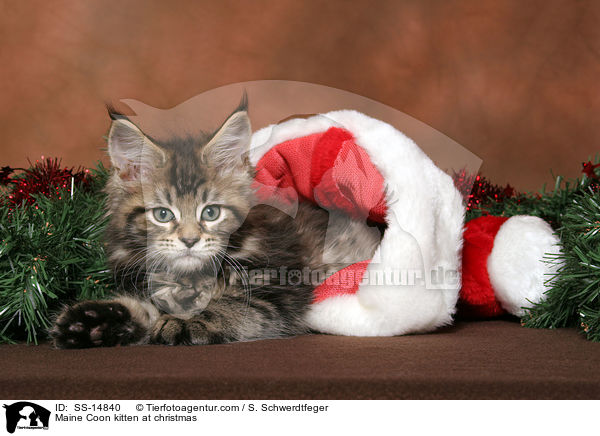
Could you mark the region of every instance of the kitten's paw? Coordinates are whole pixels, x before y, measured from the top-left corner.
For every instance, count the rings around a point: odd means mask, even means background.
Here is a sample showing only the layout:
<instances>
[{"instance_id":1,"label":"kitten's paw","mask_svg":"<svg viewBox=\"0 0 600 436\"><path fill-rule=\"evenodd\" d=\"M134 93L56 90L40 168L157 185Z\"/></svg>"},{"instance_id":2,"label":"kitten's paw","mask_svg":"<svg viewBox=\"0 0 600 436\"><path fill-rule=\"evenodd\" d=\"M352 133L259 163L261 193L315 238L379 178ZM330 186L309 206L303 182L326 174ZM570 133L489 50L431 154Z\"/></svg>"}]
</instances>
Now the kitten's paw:
<instances>
[{"instance_id":1,"label":"kitten's paw","mask_svg":"<svg viewBox=\"0 0 600 436\"><path fill-rule=\"evenodd\" d=\"M125 345L139 341L144 335L143 327L134 321L129 310L122 304L112 301L84 301L64 309L57 318L55 323L50 332L54 345L58 348L83 348L108 346Z\"/></svg>"},{"instance_id":2,"label":"kitten's paw","mask_svg":"<svg viewBox=\"0 0 600 436\"><path fill-rule=\"evenodd\" d=\"M158 320L152 329L151 336L151 343L170 345L189 344L189 340L186 327L186 321L170 315L162 315Z\"/></svg>"}]
</instances>

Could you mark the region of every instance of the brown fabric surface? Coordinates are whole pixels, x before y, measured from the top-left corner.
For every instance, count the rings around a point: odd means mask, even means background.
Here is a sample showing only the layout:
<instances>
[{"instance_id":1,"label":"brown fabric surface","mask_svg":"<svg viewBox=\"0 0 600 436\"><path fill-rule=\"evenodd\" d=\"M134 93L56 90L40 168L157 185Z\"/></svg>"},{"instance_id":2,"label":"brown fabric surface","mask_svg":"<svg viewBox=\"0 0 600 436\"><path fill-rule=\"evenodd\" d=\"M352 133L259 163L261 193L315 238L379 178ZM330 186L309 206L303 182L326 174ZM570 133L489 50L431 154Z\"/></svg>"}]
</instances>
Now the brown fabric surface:
<instances>
[{"instance_id":1,"label":"brown fabric surface","mask_svg":"<svg viewBox=\"0 0 600 436\"><path fill-rule=\"evenodd\" d=\"M0 345L0 398L15 399L346 399L600 399L600 344L588 342L571 329L547 330L526 329L513 321L499 321L463 322L432 334L385 338L363 338L317 335L285 339L200 347L175 347L149 346L78 350L54 350L48 346Z\"/></svg>"},{"instance_id":2,"label":"brown fabric surface","mask_svg":"<svg viewBox=\"0 0 600 436\"><path fill-rule=\"evenodd\" d=\"M269 79L294 80L321 84L363 95L401 110L446 134L482 158L484 174L497 183L509 182L519 189L538 190L544 182L552 183L550 171L568 176L580 175L581 161L597 152L600 136L597 126L600 115L600 2L592 0L573 1L557 0L459 0L437 1L361 0L181 1L112 0L91 2L59 0L55 1L2 2L0 6L0 100L1 165L26 166L28 157L59 156L69 165L89 165L102 156L103 138L110 124L103 103L131 97L160 108L170 108L202 92L230 83Z\"/></svg>"}]
</instances>

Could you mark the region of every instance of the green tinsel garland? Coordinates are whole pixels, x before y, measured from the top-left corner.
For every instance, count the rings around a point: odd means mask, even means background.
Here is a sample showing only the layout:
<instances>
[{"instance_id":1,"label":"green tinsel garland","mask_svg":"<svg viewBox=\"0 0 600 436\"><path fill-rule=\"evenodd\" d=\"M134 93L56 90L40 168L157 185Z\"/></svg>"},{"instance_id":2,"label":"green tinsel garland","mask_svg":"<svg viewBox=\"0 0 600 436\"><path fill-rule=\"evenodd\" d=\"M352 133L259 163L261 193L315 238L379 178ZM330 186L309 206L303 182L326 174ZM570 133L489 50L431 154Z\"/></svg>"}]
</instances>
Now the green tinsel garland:
<instances>
[{"instance_id":1,"label":"green tinsel garland","mask_svg":"<svg viewBox=\"0 0 600 436\"><path fill-rule=\"evenodd\" d=\"M77 300L103 297L112 287L112 274L107 268L107 264L101 240L106 222L104 208L105 195L100 191L107 177L107 170L100 165L92 172L87 189L79 189L76 184L72 193L63 189L56 195L49 197L42 194L33 194L34 205L9 207L4 200L0 209L0 342L12 342L18 340L37 343L39 338L44 338L46 329L50 326L51 316L62 304Z\"/></svg>"},{"instance_id":2,"label":"green tinsel garland","mask_svg":"<svg viewBox=\"0 0 600 436\"><path fill-rule=\"evenodd\" d=\"M583 164L584 174L581 179L566 181L561 177L557 177L554 189L549 192L543 191L539 194L518 194L500 201L490 198L480 203L478 207L467 211L466 221L482 215L511 216L524 214L538 216L548 221L553 227L560 238L562 245L561 253L555 257L546 256L544 262L559 263L560 267L555 277L548 277L548 282L551 286L546 295L546 299L533 307L520 321L525 327L546 328L577 327L589 340L600 341L600 179L597 157L594 164L590 161Z\"/></svg>"},{"instance_id":3,"label":"green tinsel garland","mask_svg":"<svg viewBox=\"0 0 600 436\"><path fill-rule=\"evenodd\" d=\"M558 231L563 246L560 254L555 258L548 258L547 262L556 262L560 265L557 275L551 278L551 288L548 292L546 300L534 306L522 320L524 326L538 328L554 328L575 326L582 331L589 340L600 342L600 192L590 188L578 193L561 216L561 225Z\"/></svg>"},{"instance_id":4,"label":"green tinsel garland","mask_svg":"<svg viewBox=\"0 0 600 436\"><path fill-rule=\"evenodd\" d=\"M58 195L33 194L28 204L8 208L8 192L0 192L0 342L12 342L20 340L37 343L51 323L51 316L62 304L85 299L102 298L110 293L114 286L112 273L108 270L101 238L106 224L104 212L105 195L101 191L109 172L100 164L86 180L86 189L79 189L77 184L71 196L70 190L58 189ZM540 328L578 327L590 340L600 341L600 210L599 167L589 162L584 165L585 175L581 179L566 182L558 176L553 191L536 194L521 194L496 187L487 182L480 191L495 192L494 196L477 196L476 207L467 208L467 221L482 215L510 216L524 214L539 216L549 221L560 237L563 244L562 253L555 259L545 260L562 264L558 276L551 278L552 286L545 301L534 306L522 320L523 326ZM12 169L5 167L3 176L6 180ZM499 197L498 192L509 192Z\"/></svg>"}]
</instances>

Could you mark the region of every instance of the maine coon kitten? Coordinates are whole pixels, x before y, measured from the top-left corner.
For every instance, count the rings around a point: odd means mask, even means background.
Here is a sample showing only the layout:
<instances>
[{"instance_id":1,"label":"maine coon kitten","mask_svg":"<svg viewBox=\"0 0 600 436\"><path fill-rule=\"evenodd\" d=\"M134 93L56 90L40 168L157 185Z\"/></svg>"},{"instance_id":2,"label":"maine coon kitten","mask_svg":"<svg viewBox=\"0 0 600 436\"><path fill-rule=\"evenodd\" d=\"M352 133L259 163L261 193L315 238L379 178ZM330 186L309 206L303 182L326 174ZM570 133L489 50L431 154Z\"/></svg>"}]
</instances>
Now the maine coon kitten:
<instances>
[{"instance_id":1,"label":"maine coon kitten","mask_svg":"<svg viewBox=\"0 0 600 436\"><path fill-rule=\"evenodd\" d=\"M330 213L311 204L301 202L294 218L276 208L257 202L252 188L253 170L247 158L251 135L245 97L240 105L215 133L160 142L147 136L123 115L111 114L113 120L107 142L114 169L106 188L110 220L106 236L109 260L117 278L119 296L111 300L85 301L63 308L50 332L56 346L65 348L95 347L145 343L170 344L210 344L273 338L309 332L303 317L313 299L312 291L317 283L299 279L296 273L290 271L328 272L351 263L371 258L380 239L379 230L340 214ZM286 274L296 274L293 281Z\"/></svg>"}]
</instances>

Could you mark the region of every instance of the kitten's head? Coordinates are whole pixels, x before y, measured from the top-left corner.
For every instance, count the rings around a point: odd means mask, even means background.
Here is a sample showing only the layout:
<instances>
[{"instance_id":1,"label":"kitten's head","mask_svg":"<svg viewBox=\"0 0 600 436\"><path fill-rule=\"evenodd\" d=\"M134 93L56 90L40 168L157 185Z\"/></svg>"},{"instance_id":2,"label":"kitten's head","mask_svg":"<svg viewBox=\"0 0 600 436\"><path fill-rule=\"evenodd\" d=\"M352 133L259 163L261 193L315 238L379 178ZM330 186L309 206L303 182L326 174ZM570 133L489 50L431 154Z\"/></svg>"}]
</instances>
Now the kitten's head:
<instances>
[{"instance_id":1,"label":"kitten's head","mask_svg":"<svg viewBox=\"0 0 600 436\"><path fill-rule=\"evenodd\" d=\"M226 248L229 237L242 223L251 207L252 189L252 170L247 157L251 133L245 98L240 105L214 133L200 136L159 141L152 139L124 116L111 114L113 120L108 137L108 148L114 170L107 187L111 220L109 228L109 254L113 264L125 264L143 256L152 267L183 274L216 267L213 262Z\"/></svg>"}]
</instances>

